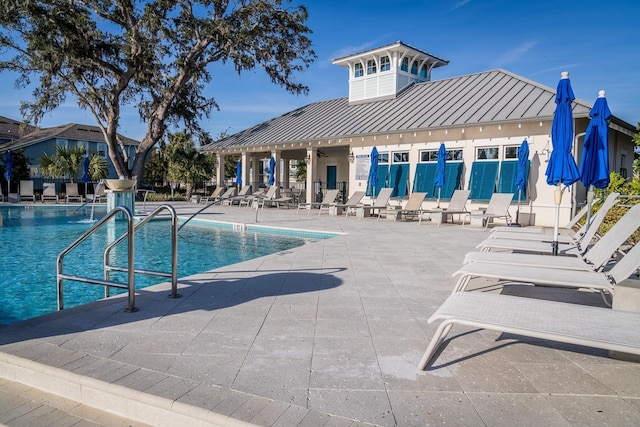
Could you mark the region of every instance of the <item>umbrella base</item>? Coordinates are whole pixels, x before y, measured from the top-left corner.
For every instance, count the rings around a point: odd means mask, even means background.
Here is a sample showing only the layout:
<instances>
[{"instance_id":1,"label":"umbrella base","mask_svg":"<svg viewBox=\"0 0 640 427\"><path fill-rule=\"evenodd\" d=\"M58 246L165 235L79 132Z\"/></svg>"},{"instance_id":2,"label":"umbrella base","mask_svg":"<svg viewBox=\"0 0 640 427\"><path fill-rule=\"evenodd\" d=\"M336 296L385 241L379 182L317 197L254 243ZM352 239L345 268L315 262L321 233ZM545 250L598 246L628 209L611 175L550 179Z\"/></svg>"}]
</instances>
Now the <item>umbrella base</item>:
<instances>
[{"instance_id":1,"label":"umbrella base","mask_svg":"<svg viewBox=\"0 0 640 427\"><path fill-rule=\"evenodd\" d=\"M509 224L509 226L514 227L522 227L522 225L516 222Z\"/></svg>"}]
</instances>

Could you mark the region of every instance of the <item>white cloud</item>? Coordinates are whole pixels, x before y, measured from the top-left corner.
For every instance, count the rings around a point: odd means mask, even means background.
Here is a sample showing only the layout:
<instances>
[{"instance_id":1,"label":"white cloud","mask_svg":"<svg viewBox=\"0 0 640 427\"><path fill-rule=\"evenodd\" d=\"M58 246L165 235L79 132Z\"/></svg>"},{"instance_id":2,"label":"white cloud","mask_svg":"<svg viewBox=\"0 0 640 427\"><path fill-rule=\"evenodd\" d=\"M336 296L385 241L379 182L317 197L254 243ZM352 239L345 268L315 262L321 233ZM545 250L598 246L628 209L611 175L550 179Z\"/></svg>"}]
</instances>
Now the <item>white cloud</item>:
<instances>
[{"instance_id":1,"label":"white cloud","mask_svg":"<svg viewBox=\"0 0 640 427\"><path fill-rule=\"evenodd\" d=\"M499 68L503 67L506 65L516 62L536 45L538 41L527 41L516 47L510 50L505 52L499 56L494 62L494 67Z\"/></svg>"},{"instance_id":2,"label":"white cloud","mask_svg":"<svg viewBox=\"0 0 640 427\"><path fill-rule=\"evenodd\" d=\"M472 1L470 0L462 0L454 5L453 7L448 10L450 12L462 7L466 5Z\"/></svg>"}]
</instances>

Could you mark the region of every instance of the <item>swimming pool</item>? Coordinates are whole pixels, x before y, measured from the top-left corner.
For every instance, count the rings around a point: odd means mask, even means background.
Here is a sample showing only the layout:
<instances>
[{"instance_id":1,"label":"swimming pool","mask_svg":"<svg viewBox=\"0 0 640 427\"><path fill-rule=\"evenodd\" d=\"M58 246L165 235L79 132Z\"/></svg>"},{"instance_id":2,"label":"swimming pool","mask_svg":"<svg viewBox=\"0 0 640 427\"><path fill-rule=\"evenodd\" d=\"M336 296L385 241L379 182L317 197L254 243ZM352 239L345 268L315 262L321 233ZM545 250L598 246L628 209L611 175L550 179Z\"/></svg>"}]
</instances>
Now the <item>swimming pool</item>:
<instances>
[{"instance_id":1,"label":"swimming pool","mask_svg":"<svg viewBox=\"0 0 640 427\"><path fill-rule=\"evenodd\" d=\"M59 207L55 206L33 207L0 207L3 223L0 232L0 324L8 324L56 311L56 257L66 247L93 225L91 207ZM232 225L220 224L216 226L192 220L179 232L178 253L178 278L296 247L331 236L320 233L307 233L296 235L289 233L269 233L257 230L234 231ZM104 248L125 231L125 221L118 221L105 225L65 257L64 273L103 279L102 263ZM153 220L136 232L135 243L136 267L149 270L170 271L171 232L169 220ZM104 287L68 281L64 281L65 309L96 300L104 296ZM136 288L150 286L168 279L136 274ZM119 265L126 265L126 240L113 253ZM126 283L126 273L111 272L111 280ZM103 205L93 212L93 219L100 218L107 212ZM116 294L124 291L112 288L111 293Z\"/></svg>"}]
</instances>

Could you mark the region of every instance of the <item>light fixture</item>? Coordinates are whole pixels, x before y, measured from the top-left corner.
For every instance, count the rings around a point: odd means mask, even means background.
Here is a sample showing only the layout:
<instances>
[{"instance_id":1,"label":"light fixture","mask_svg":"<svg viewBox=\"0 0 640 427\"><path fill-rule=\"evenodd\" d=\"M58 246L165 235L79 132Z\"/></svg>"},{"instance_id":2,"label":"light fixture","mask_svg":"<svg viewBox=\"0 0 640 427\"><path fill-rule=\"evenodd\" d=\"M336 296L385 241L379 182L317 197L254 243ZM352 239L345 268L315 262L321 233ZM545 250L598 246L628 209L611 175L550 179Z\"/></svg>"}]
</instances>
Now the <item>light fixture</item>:
<instances>
[{"instance_id":1,"label":"light fixture","mask_svg":"<svg viewBox=\"0 0 640 427\"><path fill-rule=\"evenodd\" d=\"M307 154L305 158L304 159L305 164L311 164L312 159L310 154Z\"/></svg>"},{"instance_id":2,"label":"light fixture","mask_svg":"<svg viewBox=\"0 0 640 427\"><path fill-rule=\"evenodd\" d=\"M549 148L546 147L542 149L542 154L547 156L547 159L546 157L545 162L549 162L550 156L550 152Z\"/></svg>"},{"instance_id":3,"label":"light fixture","mask_svg":"<svg viewBox=\"0 0 640 427\"><path fill-rule=\"evenodd\" d=\"M352 151L350 151L348 156L347 157L348 161L351 163L353 163L355 159L355 157Z\"/></svg>"}]
</instances>

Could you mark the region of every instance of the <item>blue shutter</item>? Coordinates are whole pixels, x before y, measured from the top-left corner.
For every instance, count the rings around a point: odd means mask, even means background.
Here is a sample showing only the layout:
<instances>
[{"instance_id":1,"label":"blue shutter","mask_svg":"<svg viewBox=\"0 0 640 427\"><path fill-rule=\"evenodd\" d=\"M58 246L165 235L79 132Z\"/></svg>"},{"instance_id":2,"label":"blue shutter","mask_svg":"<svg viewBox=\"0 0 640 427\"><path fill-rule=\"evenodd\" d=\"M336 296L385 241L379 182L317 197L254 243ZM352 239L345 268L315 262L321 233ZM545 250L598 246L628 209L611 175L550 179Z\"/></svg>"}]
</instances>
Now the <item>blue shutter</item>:
<instances>
[{"instance_id":1,"label":"blue shutter","mask_svg":"<svg viewBox=\"0 0 640 427\"><path fill-rule=\"evenodd\" d=\"M437 171L437 164L433 163L422 163L417 165L415 174L414 179L413 188L412 192L427 192L429 198L433 194L435 186L435 178Z\"/></svg>"},{"instance_id":2,"label":"blue shutter","mask_svg":"<svg viewBox=\"0 0 640 427\"><path fill-rule=\"evenodd\" d=\"M381 189L387 187L388 168L389 170L388 164L378 164L377 169L377 178L375 190L375 194L373 194L373 188L367 180L367 184L366 195L371 196L377 197Z\"/></svg>"},{"instance_id":3,"label":"blue shutter","mask_svg":"<svg viewBox=\"0 0 640 427\"><path fill-rule=\"evenodd\" d=\"M407 184L409 168L409 164L395 164L390 167L389 182L388 186L394 189L390 197L402 197L406 196L407 192Z\"/></svg>"},{"instance_id":4,"label":"blue shutter","mask_svg":"<svg viewBox=\"0 0 640 427\"><path fill-rule=\"evenodd\" d=\"M514 181L517 173L518 161L503 161L500 166L500 172L498 182L498 192L503 193L514 193L513 201L518 201L518 190L515 185ZM526 199L526 185L521 195L522 200ZM527 172L529 167L527 163Z\"/></svg>"},{"instance_id":5,"label":"blue shutter","mask_svg":"<svg viewBox=\"0 0 640 427\"><path fill-rule=\"evenodd\" d=\"M446 199L451 198L455 190L461 188L461 179L463 167L463 162L448 162L445 166L445 184L442 189L441 198ZM437 198L437 193L433 196Z\"/></svg>"},{"instance_id":6,"label":"blue shutter","mask_svg":"<svg viewBox=\"0 0 640 427\"><path fill-rule=\"evenodd\" d=\"M480 162L474 162L472 165L469 184L470 195L470 199L475 200L489 200L495 191L496 187L496 181L498 174L499 162L495 161L484 161Z\"/></svg>"}]
</instances>

